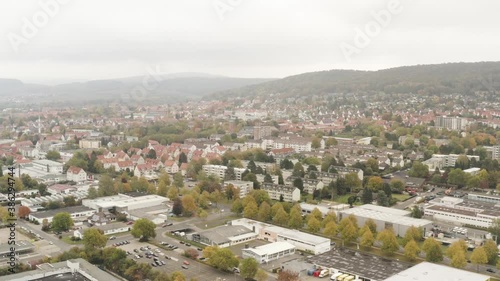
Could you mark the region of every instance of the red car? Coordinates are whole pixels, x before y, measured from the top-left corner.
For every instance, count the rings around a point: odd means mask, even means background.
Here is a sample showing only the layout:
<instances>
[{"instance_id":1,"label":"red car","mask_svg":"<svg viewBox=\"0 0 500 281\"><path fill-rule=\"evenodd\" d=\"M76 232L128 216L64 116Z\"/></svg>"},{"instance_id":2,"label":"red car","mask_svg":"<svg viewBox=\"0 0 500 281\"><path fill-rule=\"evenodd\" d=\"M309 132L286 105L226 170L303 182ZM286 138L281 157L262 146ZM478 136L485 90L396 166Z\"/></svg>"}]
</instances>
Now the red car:
<instances>
[{"instance_id":1,"label":"red car","mask_svg":"<svg viewBox=\"0 0 500 281\"><path fill-rule=\"evenodd\" d=\"M133 221L129 221L128 223L127 221L127 225L129 225L133 224Z\"/></svg>"},{"instance_id":2,"label":"red car","mask_svg":"<svg viewBox=\"0 0 500 281\"><path fill-rule=\"evenodd\" d=\"M183 264L187 265L191 264L187 261L184 261Z\"/></svg>"}]
</instances>

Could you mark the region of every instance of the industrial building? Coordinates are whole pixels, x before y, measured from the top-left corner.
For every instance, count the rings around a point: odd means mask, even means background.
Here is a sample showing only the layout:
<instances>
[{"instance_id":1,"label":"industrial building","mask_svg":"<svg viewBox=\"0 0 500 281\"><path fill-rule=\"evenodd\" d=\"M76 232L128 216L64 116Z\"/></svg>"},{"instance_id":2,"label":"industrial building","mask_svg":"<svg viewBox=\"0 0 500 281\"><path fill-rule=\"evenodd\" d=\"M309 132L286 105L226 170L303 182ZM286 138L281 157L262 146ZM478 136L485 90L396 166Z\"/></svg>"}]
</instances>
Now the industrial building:
<instances>
[{"instance_id":1,"label":"industrial building","mask_svg":"<svg viewBox=\"0 0 500 281\"><path fill-rule=\"evenodd\" d=\"M238 244L245 243L252 240L256 239L257 235L251 229L241 225L225 225L212 229L203 231L198 233L192 234L192 240L209 246L228 247Z\"/></svg>"},{"instance_id":2,"label":"industrial building","mask_svg":"<svg viewBox=\"0 0 500 281\"><path fill-rule=\"evenodd\" d=\"M42 224L43 220L47 219L48 223L52 222L54 216L59 213L69 213L74 222L75 225L79 225L83 224L83 222L87 221L90 216L95 213L95 210L84 206L72 206L74 207L69 207L51 210L33 213L29 213L29 219L33 221L37 221L38 223Z\"/></svg>"},{"instance_id":3,"label":"industrial building","mask_svg":"<svg viewBox=\"0 0 500 281\"><path fill-rule=\"evenodd\" d=\"M259 263L267 263L274 260L287 256L295 254L295 246L287 242L275 242L273 243L253 248L248 248L242 249L242 258L253 258Z\"/></svg>"},{"instance_id":4,"label":"industrial building","mask_svg":"<svg viewBox=\"0 0 500 281\"><path fill-rule=\"evenodd\" d=\"M412 264L400 262L401 261L386 258L370 254L364 252L360 252L340 247L331 250L325 253L308 258L309 262L319 267L329 270L331 274L347 274L351 276L354 276L355 280L370 281L382 281L389 277L399 273L411 266ZM426 279L429 281L438 279ZM411 279L404 279L406 281L413 280Z\"/></svg>"},{"instance_id":5,"label":"industrial building","mask_svg":"<svg viewBox=\"0 0 500 281\"><path fill-rule=\"evenodd\" d=\"M91 264L83 259L80 258L51 264L46 264L48 263L38 265L36 270L27 271L19 273L2 276L0 277L0 281L30 281L34 280L39 281L65 280L82 281L100 281L104 280L109 281L121 281L121 280Z\"/></svg>"},{"instance_id":6,"label":"industrial building","mask_svg":"<svg viewBox=\"0 0 500 281\"><path fill-rule=\"evenodd\" d=\"M128 195L124 194L119 194L117 195L104 197L93 199L86 199L82 200L82 205L91 208L99 212L106 210L107 212L111 209L118 212L125 212L129 211L143 208L147 207L151 207L165 205L165 203L169 201L169 199L161 196L155 195L133 196Z\"/></svg>"},{"instance_id":7,"label":"industrial building","mask_svg":"<svg viewBox=\"0 0 500 281\"><path fill-rule=\"evenodd\" d=\"M387 228L392 228L397 236L404 236L408 228L412 226L421 228L424 233L432 228L432 221L421 219L412 218L409 211L400 210L371 204L366 204L364 205L340 211L339 214L339 220L350 215L354 215L357 219L360 226L364 225L368 219L372 219L377 226L377 231L381 231Z\"/></svg>"},{"instance_id":8,"label":"industrial building","mask_svg":"<svg viewBox=\"0 0 500 281\"><path fill-rule=\"evenodd\" d=\"M331 240L323 237L310 234L296 230L289 229L281 227L244 218L231 221L231 225L241 225L253 230L253 232L257 234L257 238L263 240L271 242L287 242L295 246L297 250L305 251L317 255L329 251L331 248L330 244Z\"/></svg>"},{"instance_id":9,"label":"industrial building","mask_svg":"<svg viewBox=\"0 0 500 281\"><path fill-rule=\"evenodd\" d=\"M418 264L396 274L384 280L385 281L406 281L410 280L415 281L445 280L462 281L486 281L490 280L491 276L476 273L443 265L426 262L423 262Z\"/></svg>"},{"instance_id":10,"label":"industrial building","mask_svg":"<svg viewBox=\"0 0 500 281\"><path fill-rule=\"evenodd\" d=\"M324 205L317 205L306 203L300 203L300 206L302 211L302 215L305 216L310 214L313 210L317 208L323 215L323 217L327 215L327 214L331 212L336 214L338 216L339 211L344 210L349 208L351 207L347 204L339 204L326 206Z\"/></svg>"},{"instance_id":11,"label":"industrial building","mask_svg":"<svg viewBox=\"0 0 500 281\"><path fill-rule=\"evenodd\" d=\"M498 198L491 196L487 196L472 194L467 197L475 200L466 200L462 198L448 197L438 198L431 201L424 208L424 215L433 217L434 220L447 221L455 224L468 225L485 228L490 227L494 219L500 218L500 209L495 202Z\"/></svg>"}]
</instances>

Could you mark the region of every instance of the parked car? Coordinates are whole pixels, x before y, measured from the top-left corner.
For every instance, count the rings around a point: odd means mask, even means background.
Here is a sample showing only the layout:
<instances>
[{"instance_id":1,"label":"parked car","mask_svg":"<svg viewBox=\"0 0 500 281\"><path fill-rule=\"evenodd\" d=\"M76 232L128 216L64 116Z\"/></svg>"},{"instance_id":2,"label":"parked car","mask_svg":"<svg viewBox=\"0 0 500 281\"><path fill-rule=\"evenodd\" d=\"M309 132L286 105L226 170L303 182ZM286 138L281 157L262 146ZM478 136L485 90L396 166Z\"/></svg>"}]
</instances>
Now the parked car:
<instances>
[{"instance_id":1,"label":"parked car","mask_svg":"<svg viewBox=\"0 0 500 281\"><path fill-rule=\"evenodd\" d=\"M188 267L189 266L185 265L180 266L184 269L188 269Z\"/></svg>"},{"instance_id":2,"label":"parked car","mask_svg":"<svg viewBox=\"0 0 500 281\"><path fill-rule=\"evenodd\" d=\"M486 270L486 271L491 273L495 273L495 271L493 269L489 268L487 269Z\"/></svg>"},{"instance_id":3,"label":"parked car","mask_svg":"<svg viewBox=\"0 0 500 281\"><path fill-rule=\"evenodd\" d=\"M185 260L186 261L183 261L184 266L185 265L189 265L190 263L189 262Z\"/></svg>"},{"instance_id":4,"label":"parked car","mask_svg":"<svg viewBox=\"0 0 500 281\"><path fill-rule=\"evenodd\" d=\"M116 238L116 236L112 236L108 239L111 240L117 239Z\"/></svg>"}]
</instances>

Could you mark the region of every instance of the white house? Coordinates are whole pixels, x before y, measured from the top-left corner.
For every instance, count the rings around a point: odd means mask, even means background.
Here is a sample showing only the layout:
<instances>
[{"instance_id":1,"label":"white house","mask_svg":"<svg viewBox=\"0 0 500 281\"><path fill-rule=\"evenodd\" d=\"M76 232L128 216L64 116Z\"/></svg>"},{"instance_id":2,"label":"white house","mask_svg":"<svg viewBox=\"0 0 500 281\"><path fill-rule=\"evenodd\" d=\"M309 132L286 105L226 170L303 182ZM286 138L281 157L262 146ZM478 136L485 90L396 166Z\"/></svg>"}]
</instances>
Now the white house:
<instances>
[{"instance_id":1,"label":"white house","mask_svg":"<svg viewBox=\"0 0 500 281\"><path fill-rule=\"evenodd\" d=\"M178 172L179 172L179 166L176 161L168 160L164 162L165 170L165 171L170 174L174 174Z\"/></svg>"},{"instance_id":2,"label":"white house","mask_svg":"<svg viewBox=\"0 0 500 281\"><path fill-rule=\"evenodd\" d=\"M87 178L87 173L81 168L73 166L71 166L67 171L67 180L76 182L78 183L85 182Z\"/></svg>"},{"instance_id":3,"label":"white house","mask_svg":"<svg viewBox=\"0 0 500 281\"><path fill-rule=\"evenodd\" d=\"M117 223L112 223L99 226L97 226L95 227L103 231L105 235L109 235L113 234L126 232L130 230L130 225L120 222L115 222Z\"/></svg>"}]
</instances>

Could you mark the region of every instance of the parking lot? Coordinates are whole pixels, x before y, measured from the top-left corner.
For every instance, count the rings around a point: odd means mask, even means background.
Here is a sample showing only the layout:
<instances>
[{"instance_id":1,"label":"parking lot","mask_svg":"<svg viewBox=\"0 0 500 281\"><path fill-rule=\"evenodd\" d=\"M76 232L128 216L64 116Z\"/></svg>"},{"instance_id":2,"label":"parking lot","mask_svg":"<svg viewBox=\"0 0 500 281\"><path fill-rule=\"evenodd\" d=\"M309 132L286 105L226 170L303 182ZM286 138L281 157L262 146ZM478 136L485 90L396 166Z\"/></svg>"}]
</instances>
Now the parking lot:
<instances>
[{"instance_id":1,"label":"parking lot","mask_svg":"<svg viewBox=\"0 0 500 281\"><path fill-rule=\"evenodd\" d=\"M162 265L153 267L157 270L166 272L170 274L175 271L181 271L188 279L195 278L198 280L214 280L218 277L229 280L245 280L237 275L230 273L224 273L198 261L191 260L183 256L184 250L188 248L197 248L193 246L187 246L172 238L163 236L160 233L157 238L161 238L159 240L179 248L172 250L164 249L148 243L140 242L136 239L128 235L119 237L117 239L108 241L108 245L121 242L126 240L131 243L117 246L119 248L130 253L128 257L137 261L150 264L154 261L154 255L147 259L146 252L150 251L156 255L159 261L165 263ZM190 264L186 265L187 269L182 268L183 262L186 261ZM143 256L138 258L134 255L139 255ZM199 251L200 257L203 254ZM149 250L144 248L149 246ZM143 250L140 249L142 246Z\"/></svg>"}]
</instances>

